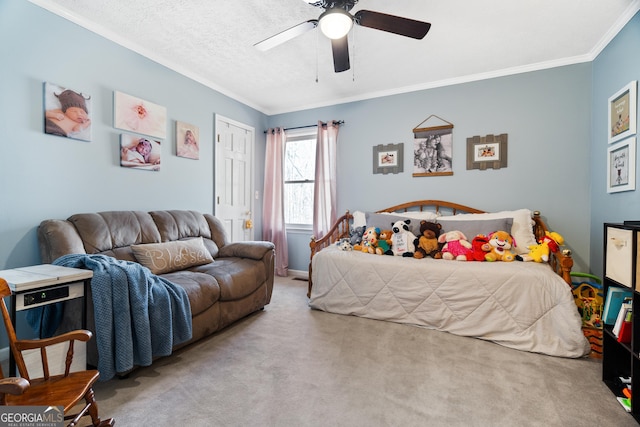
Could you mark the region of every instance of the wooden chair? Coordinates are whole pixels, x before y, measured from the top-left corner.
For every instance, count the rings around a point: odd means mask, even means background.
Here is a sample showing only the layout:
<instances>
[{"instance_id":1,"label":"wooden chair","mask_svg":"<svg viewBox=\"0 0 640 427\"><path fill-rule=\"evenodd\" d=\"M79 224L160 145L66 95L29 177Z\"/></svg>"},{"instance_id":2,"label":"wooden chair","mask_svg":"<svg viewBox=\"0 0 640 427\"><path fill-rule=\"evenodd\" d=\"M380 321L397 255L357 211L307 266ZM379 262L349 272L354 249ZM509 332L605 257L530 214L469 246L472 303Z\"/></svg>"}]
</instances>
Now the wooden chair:
<instances>
[{"instance_id":1,"label":"wooden chair","mask_svg":"<svg viewBox=\"0 0 640 427\"><path fill-rule=\"evenodd\" d=\"M92 335L90 331L82 330L72 331L55 337L36 340L18 340L5 303L4 298L11 295L11 291L6 281L0 277L0 307L10 345L20 376L5 378L0 366L0 405L15 406L62 406L64 410L64 417L65 421L71 420L68 426L72 427L77 426L80 419L85 416L90 416L92 425L97 427L112 426L116 422L112 419L101 421L98 415L98 408L92 387L99 378L99 373L96 369L77 372L69 372L72 361L75 341L89 341ZM64 342L69 342L65 363L65 373L60 375L50 375L46 347L52 345ZM30 378L23 358L22 350L40 349L43 377L35 379ZM84 405L78 412L79 405Z\"/></svg>"}]
</instances>

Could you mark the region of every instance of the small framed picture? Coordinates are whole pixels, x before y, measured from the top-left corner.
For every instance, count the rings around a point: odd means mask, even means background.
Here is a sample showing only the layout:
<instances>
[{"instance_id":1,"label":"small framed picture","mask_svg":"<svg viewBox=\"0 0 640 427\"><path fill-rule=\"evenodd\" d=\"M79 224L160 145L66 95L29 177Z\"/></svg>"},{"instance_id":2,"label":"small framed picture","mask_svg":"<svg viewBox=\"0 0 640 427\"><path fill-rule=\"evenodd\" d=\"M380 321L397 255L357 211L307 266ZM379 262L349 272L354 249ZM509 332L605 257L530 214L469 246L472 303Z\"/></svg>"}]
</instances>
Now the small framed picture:
<instances>
[{"instance_id":1,"label":"small framed picture","mask_svg":"<svg viewBox=\"0 0 640 427\"><path fill-rule=\"evenodd\" d=\"M610 193L627 191L631 191L635 190L635 183L636 179L635 175L636 155L636 137L629 138L611 145L608 147L607 180L607 192Z\"/></svg>"},{"instance_id":2,"label":"small framed picture","mask_svg":"<svg viewBox=\"0 0 640 427\"><path fill-rule=\"evenodd\" d=\"M153 139L138 135L122 133L120 137L120 163L121 167L151 171L160 171L161 159L161 142Z\"/></svg>"},{"instance_id":3,"label":"small framed picture","mask_svg":"<svg viewBox=\"0 0 640 427\"><path fill-rule=\"evenodd\" d=\"M403 149L404 143L398 144L377 145L373 147L373 174L380 174L378 173L386 174L391 173L396 174L403 171Z\"/></svg>"},{"instance_id":4,"label":"small framed picture","mask_svg":"<svg viewBox=\"0 0 640 427\"><path fill-rule=\"evenodd\" d=\"M496 169L507 167L507 148L508 134L502 134L500 135L487 135L483 137L477 136L467 139L467 170L476 169L484 170L489 168Z\"/></svg>"},{"instance_id":5,"label":"small framed picture","mask_svg":"<svg viewBox=\"0 0 640 427\"><path fill-rule=\"evenodd\" d=\"M613 143L636 133L637 99L637 81L632 81L609 98L608 111L608 130L609 128L608 142Z\"/></svg>"},{"instance_id":6,"label":"small framed picture","mask_svg":"<svg viewBox=\"0 0 640 427\"><path fill-rule=\"evenodd\" d=\"M176 121L176 156L193 159L199 159L199 128L193 125L180 121Z\"/></svg>"}]
</instances>

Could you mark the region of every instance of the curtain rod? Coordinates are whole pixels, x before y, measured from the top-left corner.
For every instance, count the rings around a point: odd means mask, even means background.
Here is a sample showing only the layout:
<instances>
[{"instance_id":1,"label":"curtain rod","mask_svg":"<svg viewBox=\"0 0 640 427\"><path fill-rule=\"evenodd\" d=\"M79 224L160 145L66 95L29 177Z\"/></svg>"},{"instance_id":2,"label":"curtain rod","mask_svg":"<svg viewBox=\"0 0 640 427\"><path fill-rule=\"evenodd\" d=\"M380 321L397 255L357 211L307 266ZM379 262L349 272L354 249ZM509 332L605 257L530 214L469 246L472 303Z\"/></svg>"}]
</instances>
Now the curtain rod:
<instances>
[{"instance_id":1,"label":"curtain rod","mask_svg":"<svg viewBox=\"0 0 640 427\"><path fill-rule=\"evenodd\" d=\"M315 127L319 126L317 124L313 124L313 125L300 126L296 127L284 128L284 131L291 130L301 129L306 128ZM334 119L333 123L337 125L341 125L344 124L344 120L340 120L336 121ZM265 135L268 131L269 130L264 130ZM326 125L326 123L323 123L323 125Z\"/></svg>"}]
</instances>

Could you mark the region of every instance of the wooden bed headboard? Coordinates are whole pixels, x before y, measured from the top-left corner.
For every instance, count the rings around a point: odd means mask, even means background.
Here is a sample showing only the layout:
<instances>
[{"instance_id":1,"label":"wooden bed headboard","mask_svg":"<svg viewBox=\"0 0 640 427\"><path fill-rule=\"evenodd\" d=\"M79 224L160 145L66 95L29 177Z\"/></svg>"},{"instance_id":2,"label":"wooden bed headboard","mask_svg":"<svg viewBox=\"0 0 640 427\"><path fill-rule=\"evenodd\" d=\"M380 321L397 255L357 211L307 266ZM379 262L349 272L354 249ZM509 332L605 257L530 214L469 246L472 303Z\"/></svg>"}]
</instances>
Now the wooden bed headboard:
<instances>
[{"instance_id":1,"label":"wooden bed headboard","mask_svg":"<svg viewBox=\"0 0 640 427\"><path fill-rule=\"evenodd\" d=\"M399 213L413 211L423 211L427 210L445 216L466 213L488 213L485 211L451 202L436 200L419 200L405 203L376 211L377 213L388 212L394 212ZM343 238L349 238L353 215L348 211L339 218L326 235L319 239L312 237L310 243L309 284L307 297L310 296L312 285L312 259L316 253ZM550 254L549 264L552 268L567 284L571 286L571 271L573 264L570 250L567 249ZM533 218L534 222L533 231L537 242L543 237L548 229L539 211L534 211Z\"/></svg>"}]
</instances>

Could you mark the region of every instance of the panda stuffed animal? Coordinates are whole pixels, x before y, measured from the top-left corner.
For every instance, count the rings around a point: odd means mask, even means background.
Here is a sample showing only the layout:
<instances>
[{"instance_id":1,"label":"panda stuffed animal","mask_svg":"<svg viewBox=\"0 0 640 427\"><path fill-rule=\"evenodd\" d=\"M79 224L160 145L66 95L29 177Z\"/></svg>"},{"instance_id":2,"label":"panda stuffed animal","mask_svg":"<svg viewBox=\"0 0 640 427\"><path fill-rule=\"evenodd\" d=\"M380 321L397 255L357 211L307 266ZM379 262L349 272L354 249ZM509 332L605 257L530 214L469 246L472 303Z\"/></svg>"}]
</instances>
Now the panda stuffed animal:
<instances>
[{"instance_id":1,"label":"panda stuffed animal","mask_svg":"<svg viewBox=\"0 0 640 427\"><path fill-rule=\"evenodd\" d=\"M414 257L415 247L415 240L418 238L409 230L410 218L405 220L399 220L392 224L392 231L393 233L391 238L392 242L391 248L394 256L410 257Z\"/></svg>"}]
</instances>

